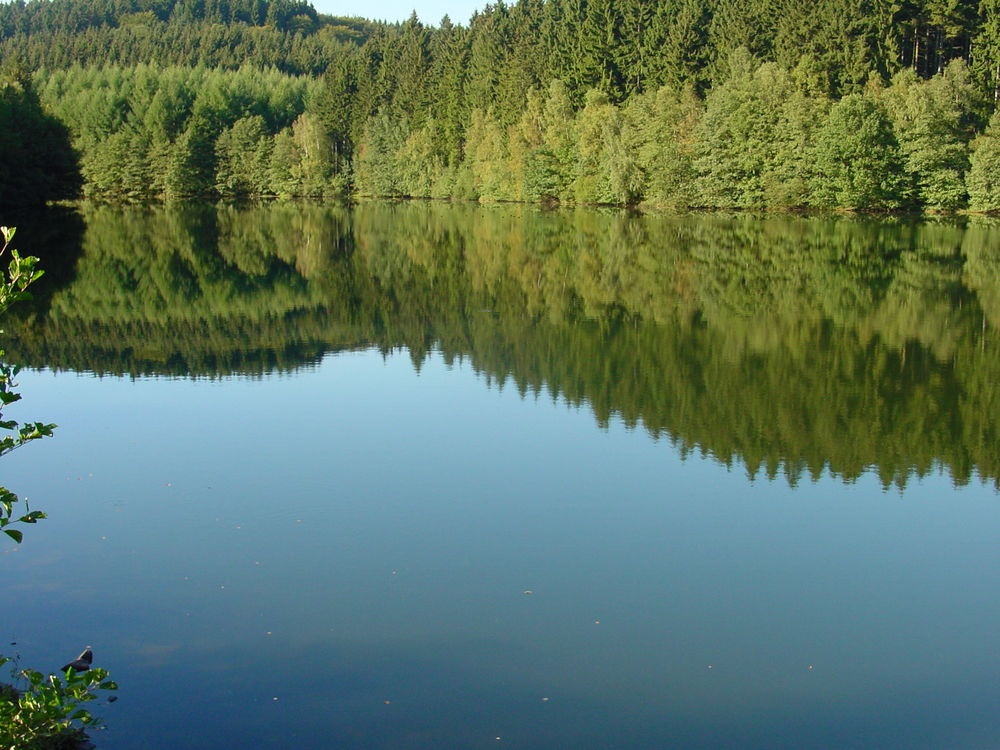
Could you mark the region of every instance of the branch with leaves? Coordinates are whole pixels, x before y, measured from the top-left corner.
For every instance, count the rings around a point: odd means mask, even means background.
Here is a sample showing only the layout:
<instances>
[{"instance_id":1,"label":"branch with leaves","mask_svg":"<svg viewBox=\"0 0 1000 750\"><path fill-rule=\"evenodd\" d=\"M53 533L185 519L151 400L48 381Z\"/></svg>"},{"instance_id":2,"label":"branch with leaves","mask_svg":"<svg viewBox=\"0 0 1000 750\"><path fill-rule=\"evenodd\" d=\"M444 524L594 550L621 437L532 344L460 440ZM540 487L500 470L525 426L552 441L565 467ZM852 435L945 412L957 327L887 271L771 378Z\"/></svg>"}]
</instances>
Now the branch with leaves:
<instances>
[{"instance_id":1,"label":"branch with leaves","mask_svg":"<svg viewBox=\"0 0 1000 750\"><path fill-rule=\"evenodd\" d=\"M0 457L34 440L52 435L55 425L38 422L24 423L4 418L2 411L11 404L21 399L20 394L14 390L16 386L15 378L20 368L3 361L4 352L0 349L0 436ZM27 288L44 274L37 267L38 259L32 256L23 257L11 245L16 228L3 226L0 229L4 243L0 251L0 256L9 255L8 267L0 283L0 314L4 313L13 303L30 298ZM45 517L43 512L30 510L25 502L23 507L24 513L15 512L15 506L19 501L18 496L5 487L0 487L0 530L19 544L23 538L22 530L7 528L14 523L32 524Z\"/></svg>"},{"instance_id":2,"label":"branch with leaves","mask_svg":"<svg viewBox=\"0 0 1000 750\"><path fill-rule=\"evenodd\" d=\"M28 669L18 669L15 660L0 656L0 667L11 663L14 683L9 685L0 683L0 747L4 750L22 749L45 750L57 748L86 748L84 729L101 726L99 720L83 705L99 699L101 691L116 691L118 685L110 679L107 670L96 668L83 670L67 669L63 675L47 674ZM105 702L111 703L116 697L112 694Z\"/></svg>"}]
</instances>

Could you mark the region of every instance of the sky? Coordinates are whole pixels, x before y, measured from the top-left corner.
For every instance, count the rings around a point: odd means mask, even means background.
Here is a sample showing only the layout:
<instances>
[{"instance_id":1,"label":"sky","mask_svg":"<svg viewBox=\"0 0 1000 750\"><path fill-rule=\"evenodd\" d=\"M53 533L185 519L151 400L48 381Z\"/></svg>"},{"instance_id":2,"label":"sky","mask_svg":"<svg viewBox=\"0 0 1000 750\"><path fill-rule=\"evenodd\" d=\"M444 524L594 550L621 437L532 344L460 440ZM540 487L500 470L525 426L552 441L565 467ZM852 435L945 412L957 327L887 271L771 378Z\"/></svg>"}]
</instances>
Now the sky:
<instances>
[{"instance_id":1,"label":"sky","mask_svg":"<svg viewBox=\"0 0 1000 750\"><path fill-rule=\"evenodd\" d=\"M312 4L319 13L342 16L358 16L373 20L404 21L415 10L420 20L427 25L436 25L446 13L453 23L467 24L474 11L483 9L491 0L312 0Z\"/></svg>"}]
</instances>

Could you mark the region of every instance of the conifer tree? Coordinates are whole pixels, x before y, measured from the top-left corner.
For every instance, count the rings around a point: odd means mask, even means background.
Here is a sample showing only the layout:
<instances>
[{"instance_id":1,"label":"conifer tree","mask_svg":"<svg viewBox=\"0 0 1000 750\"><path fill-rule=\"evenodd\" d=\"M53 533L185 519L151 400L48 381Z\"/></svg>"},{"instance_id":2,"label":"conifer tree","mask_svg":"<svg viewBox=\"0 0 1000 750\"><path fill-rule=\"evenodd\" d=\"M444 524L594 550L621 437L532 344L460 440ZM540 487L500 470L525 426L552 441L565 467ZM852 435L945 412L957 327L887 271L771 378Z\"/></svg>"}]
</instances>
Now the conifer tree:
<instances>
[{"instance_id":1,"label":"conifer tree","mask_svg":"<svg viewBox=\"0 0 1000 750\"><path fill-rule=\"evenodd\" d=\"M214 190L215 180L215 139L211 123L205 116L197 115L191 118L185 131L175 143L168 162L164 188L166 197L173 199L210 195Z\"/></svg>"},{"instance_id":2,"label":"conifer tree","mask_svg":"<svg viewBox=\"0 0 1000 750\"><path fill-rule=\"evenodd\" d=\"M239 119L218 137L215 144L217 166L215 188L222 197L260 196L270 194L268 172L274 142L267 134L263 118L259 114Z\"/></svg>"},{"instance_id":3,"label":"conifer tree","mask_svg":"<svg viewBox=\"0 0 1000 750\"><path fill-rule=\"evenodd\" d=\"M332 62L323 77L322 84L308 106L309 112L318 119L330 139L333 150L334 172L339 174L344 172L353 155L354 141L352 133L353 123L357 118L357 74L354 63L354 58L345 58Z\"/></svg>"}]
</instances>

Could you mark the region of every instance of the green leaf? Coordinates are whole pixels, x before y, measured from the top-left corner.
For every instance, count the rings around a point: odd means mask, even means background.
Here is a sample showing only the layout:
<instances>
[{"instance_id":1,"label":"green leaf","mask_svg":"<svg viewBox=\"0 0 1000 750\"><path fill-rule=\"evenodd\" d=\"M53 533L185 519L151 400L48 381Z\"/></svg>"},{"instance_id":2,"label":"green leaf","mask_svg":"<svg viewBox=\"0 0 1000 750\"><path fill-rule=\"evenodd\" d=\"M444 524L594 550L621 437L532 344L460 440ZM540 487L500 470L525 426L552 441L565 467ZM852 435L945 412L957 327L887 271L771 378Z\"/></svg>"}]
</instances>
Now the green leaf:
<instances>
[{"instance_id":1,"label":"green leaf","mask_svg":"<svg viewBox=\"0 0 1000 750\"><path fill-rule=\"evenodd\" d=\"M4 533L14 540L16 543L21 543L23 539L23 535L21 531L15 530L5 529L3 533Z\"/></svg>"}]
</instances>

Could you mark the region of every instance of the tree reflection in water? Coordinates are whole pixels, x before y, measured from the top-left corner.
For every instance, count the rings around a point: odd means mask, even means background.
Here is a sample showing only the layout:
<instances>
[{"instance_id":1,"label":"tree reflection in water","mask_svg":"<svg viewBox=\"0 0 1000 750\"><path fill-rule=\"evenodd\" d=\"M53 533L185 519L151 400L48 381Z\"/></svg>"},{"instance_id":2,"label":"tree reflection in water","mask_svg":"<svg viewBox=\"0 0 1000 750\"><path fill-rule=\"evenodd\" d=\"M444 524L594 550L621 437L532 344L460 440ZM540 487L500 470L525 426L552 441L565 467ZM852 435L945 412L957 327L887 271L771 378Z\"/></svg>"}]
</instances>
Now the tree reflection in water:
<instances>
[{"instance_id":1,"label":"tree reflection in water","mask_svg":"<svg viewBox=\"0 0 1000 750\"><path fill-rule=\"evenodd\" d=\"M34 366L118 374L206 377L288 370L313 365L328 351L358 348L408 349L417 367L435 349L447 359L466 358L493 383L512 383L524 394L548 391L570 403L589 406L602 426L615 416L677 444L772 477L782 472L792 483L828 471L849 481L874 467L886 487L944 468L959 485L977 477L999 483L1000 353L996 328L1000 321L1000 224L986 220L940 222L829 217L722 215L641 215L591 210L549 212L531 207L409 203L361 205L353 209L319 205L111 207L87 206L73 274L63 267L23 317L9 323L11 357Z\"/></svg>"}]
</instances>

